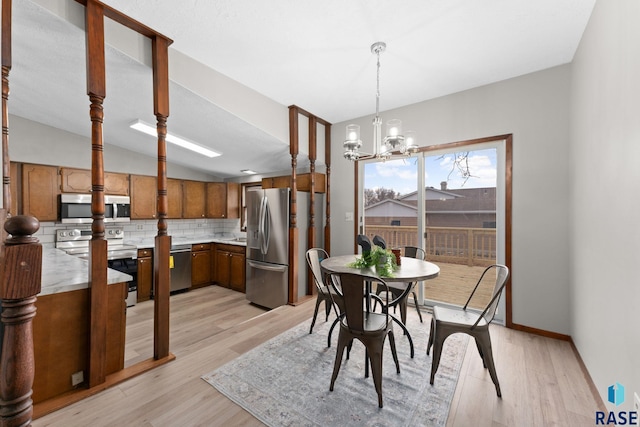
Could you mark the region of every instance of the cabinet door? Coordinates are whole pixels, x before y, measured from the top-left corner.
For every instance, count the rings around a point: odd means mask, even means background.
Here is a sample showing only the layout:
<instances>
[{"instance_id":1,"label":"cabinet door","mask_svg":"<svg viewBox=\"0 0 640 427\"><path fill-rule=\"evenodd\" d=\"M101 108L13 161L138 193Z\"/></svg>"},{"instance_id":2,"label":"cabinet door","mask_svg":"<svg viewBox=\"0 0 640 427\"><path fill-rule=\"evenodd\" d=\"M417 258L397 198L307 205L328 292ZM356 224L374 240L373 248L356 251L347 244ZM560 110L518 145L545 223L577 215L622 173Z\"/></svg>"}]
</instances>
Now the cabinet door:
<instances>
[{"instance_id":1,"label":"cabinet door","mask_svg":"<svg viewBox=\"0 0 640 427\"><path fill-rule=\"evenodd\" d=\"M226 217L235 219L240 218L240 184L236 183L227 183L227 195L226 199L227 215Z\"/></svg>"},{"instance_id":2,"label":"cabinet door","mask_svg":"<svg viewBox=\"0 0 640 427\"><path fill-rule=\"evenodd\" d=\"M67 168L60 168L61 184L61 189L63 193L90 193L92 189L91 171L86 169ZM129 195L129 175L120 173L104 172L104 193L110 195Z\"/></svg>"},{"instance_id":3,"label":"cabinet door","mask_svg":"<svg viewBox=\"0 0 640 427\"><path fill-rule=\"evenodd\" d=\"M104 174L104 180L105 194L112 195L116 195L129 196L129 174L118 173L106 172Z\"/></svg>"},{"instance_id":4,"label":"cabinet door","mask_svg":"<svg viewBox=\"0 0 640 427\"><path fill-rule=\"evenodd\" d=\"M206 196L205 183L198 181L183 181L183 218L205 218L205 204Z\"/></svg>"},{"instance_id":5,"label":"cabinet door","mask_svg":"<svg viewBox=\"0 0 640 427\"><path fill-rule=\"evenodd\" d=\"M137 262L137 284L138 290L137 301L139 302L149 300L151 297L153 274L152 256L146 256L144 257L138 257ZM151 255L151 250L147 250Z\"/></svg>"},{"instance_id":6,"label":"cabinet door","mask_svg":"<svg viewBox=\"0 0 640 427\"><path fill-rule=\"evenodd\" d=\"M20 165L15 162L10 162L10 180L11 178L10 187L11 204L10 213L13 217L14 216L18 215L18 212L22 212L21 206L18 205L21 203L21 198L18 192L18 186Z\"/></svg>"},{"instance_id":7,"label":"cabinet door","mask_svg":"<svg viewBox=\"0 0 640 427\"><path fill-rule=\"evenodd\" d=\"M130 189L131 197L131 219L152 219L156 218L157 206L157 178L152 176L131 175Z\"/></svg>"},{"instance_id":8,"label":"cabinet door","mask_svg":"<svg viewBox=\"0 0 640 427\"><path fill-rule=\"evenodd\" d=\"M182 203L183 199L182 190L182 181L177 179L167 179L167 183L168 211L168 218L176 219L177 218L182 218L182 210L183 208Z\"/></svg>"},{"instance_id":9,"label":"cabinet door","mask_svg":"<svg viewBox=\"0 0 640 427\"><path fill-rule=\"evenodd\" d=\"M91 193L91 170L82 169L68 168L65 167L60 169L61 183L61 189L63 193Z\"/></svg>"},{"instance_id":10,"label":"cabinet door","mask_svg":"<svg viewBox=\"0 0 640 427\"><path fill-rule=\"evenodd\" d=\"M245 255L237 253L230 253L230 285L231 289L241 292L245 293L245 276L246 272L245 261Z\"/></svg>"},{"instance_id":11,"label":"cabinet door","mask_svg":"<svg viewBox=\"0 0 640 427\"><path fill-rule=\"evenodd\" d=\"M57 200L58 192L58 168L54 166L48 166L28 164L23 164L22 169L22 206L24 215L30 215L35 217L40 221L56 221L58 217Z\"/></svg>"},{"instance_id":12,"label":"cabinet door","mask_svg":"<svg viewBox=\"0 0 640 427\"><path fill-rule=\"evenodd\" d=\"M211 254L210 250L192 252L192 287L196 288L208 285L211 281Z\"/></svg>"},{"instance_id":13,"label":"cabinet door","mask_svg":"<svg viewBox=\"0 0 640 427\"><path fill-rule=\"evenodd\" d=\"M206 213L208 218L226 218L227 204L227 187L225 183L213 182L208 182L206 186L207 192L207 211Z\"/></svg>"},{"instance_id":14,"label":"cabinet door","mask_svg":"<svg viewBox=\"0 0 640 427\"><path fill-rule=\"evenodd\" d=\"M216 255L216 280L219 285L228 288L230 285L230 253L227 251L218 249L215 251Z\"/></svg>"}]
</instances>

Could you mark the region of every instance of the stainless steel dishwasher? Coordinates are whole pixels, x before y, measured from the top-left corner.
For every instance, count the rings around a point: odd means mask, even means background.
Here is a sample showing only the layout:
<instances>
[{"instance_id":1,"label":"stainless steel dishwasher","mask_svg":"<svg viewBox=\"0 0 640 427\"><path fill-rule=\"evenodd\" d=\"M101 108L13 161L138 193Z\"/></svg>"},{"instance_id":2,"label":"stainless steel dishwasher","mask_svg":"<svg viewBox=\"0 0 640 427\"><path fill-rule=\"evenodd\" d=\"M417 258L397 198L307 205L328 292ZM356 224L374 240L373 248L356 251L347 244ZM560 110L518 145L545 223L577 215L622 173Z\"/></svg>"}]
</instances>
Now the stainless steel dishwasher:
<instances>
[{"instance_id":1,"label":"stainless steel dishwasher","mask_svg":"<svg viewBox=\"0 0 640 427\"><path fill-rule=\"evenodd\" d=\"M171 279L170 292L178 291L190 288L191 284L191 245L173 245L170 251L170 255L172 259L170 263Z\"/></svg>"}]
</instances>

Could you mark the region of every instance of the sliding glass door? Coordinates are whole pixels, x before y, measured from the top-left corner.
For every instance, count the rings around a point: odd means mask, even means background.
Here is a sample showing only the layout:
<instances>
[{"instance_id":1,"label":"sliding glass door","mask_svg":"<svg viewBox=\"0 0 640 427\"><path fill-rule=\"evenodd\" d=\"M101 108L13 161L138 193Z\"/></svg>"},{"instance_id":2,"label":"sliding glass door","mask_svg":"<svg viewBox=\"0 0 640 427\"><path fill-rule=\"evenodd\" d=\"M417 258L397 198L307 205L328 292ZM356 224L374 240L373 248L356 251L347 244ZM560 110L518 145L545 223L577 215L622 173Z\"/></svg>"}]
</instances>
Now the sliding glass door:
<instances>
[{"instance_id":1,"label":"sliding glass door","mask_svg":"<svg viewBox=\"0 0 640 427\"><path fill-rule=\"evenodd\" d=\"M420 304L432 305L436 303L462 305L486 266L505 260L505 140L463 145L432 147L412 157L384 161L372 160L364 164L359 181L362 200L361 231L371 239L376 235L383 236L389 248L401 248L405 246L418 246L426 251L428 260L438 265L442 269L439 277L425 282L418 287ZM491 289L481 289L470 305L478 307L483 306L490 299ZM498 318L503 318L504 310L499 310Z\"/></svg>"}]
</instances>

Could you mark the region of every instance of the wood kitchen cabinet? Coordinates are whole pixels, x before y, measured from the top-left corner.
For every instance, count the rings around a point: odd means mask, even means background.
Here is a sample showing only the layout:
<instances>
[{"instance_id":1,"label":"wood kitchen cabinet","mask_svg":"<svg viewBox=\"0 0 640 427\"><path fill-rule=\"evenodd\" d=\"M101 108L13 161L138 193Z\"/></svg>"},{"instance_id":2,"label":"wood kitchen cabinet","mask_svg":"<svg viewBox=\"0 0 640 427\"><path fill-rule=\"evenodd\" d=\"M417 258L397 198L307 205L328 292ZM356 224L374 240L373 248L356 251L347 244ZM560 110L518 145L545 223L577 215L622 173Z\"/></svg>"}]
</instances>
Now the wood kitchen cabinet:
<instances>
[{"instance_id":1,"label":"wood kitchen cabinet","mask_svg":"<svg viewBox=\"0 0 640 427\"><path fill-rule=\"evenodd\" d=\"M91 180L91 170L62 167L60 168L61 184L61 189L63 193L89 193L92 191ZM129 196L129 174L106 172L104 174L104 193L108 195L116 195Z\"/></svg>"},{"instance_id":2,"label":"wood kitchen cabinet","mask_svg":"<svg viewBox=\"0 0 640 427\"><path fill-rule=\"evenodd\" d=\"M56 221L58 218L58 197L59 193L58 168L55 166L51 166L31 164L22 164L21 185L22 183L22 214L34 216L40 221Z\"/></svg>"},{"instance_id":3,"label":"wood kitchen cabinet","mask_svg":"<svg viewBox=\"0 0 640 427\"><path fill-rule=\"evenodd\" d=\"M153 249L138 249L137 268L137 287L138 289L137 302L145 301L150 299L152 295L153 283Z\"/></svg>"},{"instance_id":4,"label":"wood kitchen cabinet","mask_svg":"<svg viewBox=\"0 0 640 427\"><path fill-rule=\"evenodd\" d=\"M182 182L181 180L168 178L167 181L168 214L168 219L177 219L182 218L183 205Z\"/></svg>"},{"instance_id":5,"label":"wood kitchen cabinet","mask_svg":"<svg viewBox=\"0 0 640 427\"><path fill-rule=\"evenodd\" d=\"M262 188L266 189L269 188L284 188L291 187L291 176L287 176L271 177L262 179ZM306 173L296 175L296 186L298 191L310 192L311 188L311 173ZM326 193L326 177L324 174L315 172L315 188L314 192L319 193Z\"/></svg>"},{"instance_id":6,"label":"wood kitchen cabinet","mask_svg":"<svg viewBox=\"0 0 640 427\"><path fill-rule=\"evenodd\" d=\"M11 205L10 212L11 216L15 216L22 211L20 206L21 202L18 192L18 182L20 178L20 167L21 165L15 162L10 162L10 174L11 180L10 185Z\"/></svg>"},{"instance_id":7,"label":"wood kitchen cabinet","mask_svg":"<svg viewBox=\"0 0 640 427\"><path fill-rule=\"evenodd\" d=\"M211 257L211 244L193 244L191 253L192 257L192 288L197 288L206 286L211 283L211 274L212 270L211 265L212 258Z\"/></svg>"},{"instance_id":8,"label":"wood kitchen cabinet","mask_svg":"<svg viewBox=\"0 0 640 427\"><path fill-rule=\"evenodd\" d=\"M131 219L155 219L157 214L157 178L153 176L131 175L130 180L131 210Z\"/></svg>"},{"instance_id":9,"label":"wood kitchen cabinet","mask_svg":"<svg viewBox=\"0 0 640 427\"><path fill-rule=\"evenodd\" d=\"M216 284L241 292L245 292L245 282L246 272L245 268L246 254L246 247L234 245L216 244L215 250Z\"/></svg>"},{"instance_id":10,"label":"wood kitchen cabinet","mask_svg":"<svg viewBox=\"0 0 640 427\"><path fill-rule=\"evenodd\" d=\"M74 389L70 380L72 374L80 371L84 373L85 385L88 378L90 307L90 291L88 288L72 291L38 296L37 305L37 314L33 320L33 343L35 367L35 376L32 389L32 397L34 404L68 393ZM108 286L106 306L106 337L104 342L105 370L107 375L120 371L124 368L125 333L126 329L126 307L127 283L117 283Z\"/></svg>"},{"instance_id":11,"label":"wood kitchen cabinet","mask_svg":"<svg viewBox=\"0 0 640 427\"><path fill-rule=\"evenodd\" d=\"M185 180L182 185L183 193L183 218L205 218L206 202L206 182Z\"/></svg>"},{"instance_id":12,"label":"wood kitchen cabinet","mask_svg":"<svg viewBox=\"0 0 640 427\"><path fill-rule=\"evenodd\" d=\"M240 184L234 183L208 182L206 185L207 198L206 196L206 216L209 218L230 218L234 219L240 217Z\"/></svg>"}]
</instances>

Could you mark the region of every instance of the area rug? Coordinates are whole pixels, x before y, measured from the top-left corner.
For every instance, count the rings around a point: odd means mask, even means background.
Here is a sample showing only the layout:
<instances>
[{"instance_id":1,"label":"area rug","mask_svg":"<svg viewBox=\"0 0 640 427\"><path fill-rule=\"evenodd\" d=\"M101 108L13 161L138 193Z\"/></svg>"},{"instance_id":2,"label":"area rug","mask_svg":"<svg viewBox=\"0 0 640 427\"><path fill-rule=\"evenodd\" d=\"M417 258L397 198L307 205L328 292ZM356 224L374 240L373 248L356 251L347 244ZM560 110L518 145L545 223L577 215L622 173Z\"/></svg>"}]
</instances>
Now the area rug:
<instances>
[{"instance_id":1,"label":"area rug","mask_svg":"<svg viewBox=\"0 0 640 427\"><path fill-rule=\"evenodd\" d=\"M431 356L426 355L429 325L410 318L407 326L413 337L415 348L415 357L411 359L408 340L397 325L394 329L401 373L397 374L387 339L383 357L383 408L378 408L378 401L372 377L364 378L364 347L358 341L354 341L349 361L344 359L332 393L329 388L336 351L338 327L333 331L331 348L327 348L327 335L332 319L324 323L319 315L313 334L309 334L310 320L300 324L202 377L207 382L268 426L445 426L468 339L466 335L456 334L449 337L445 343L440 365L432 387L429 383Z\"/></svg>"}]
</instances>

